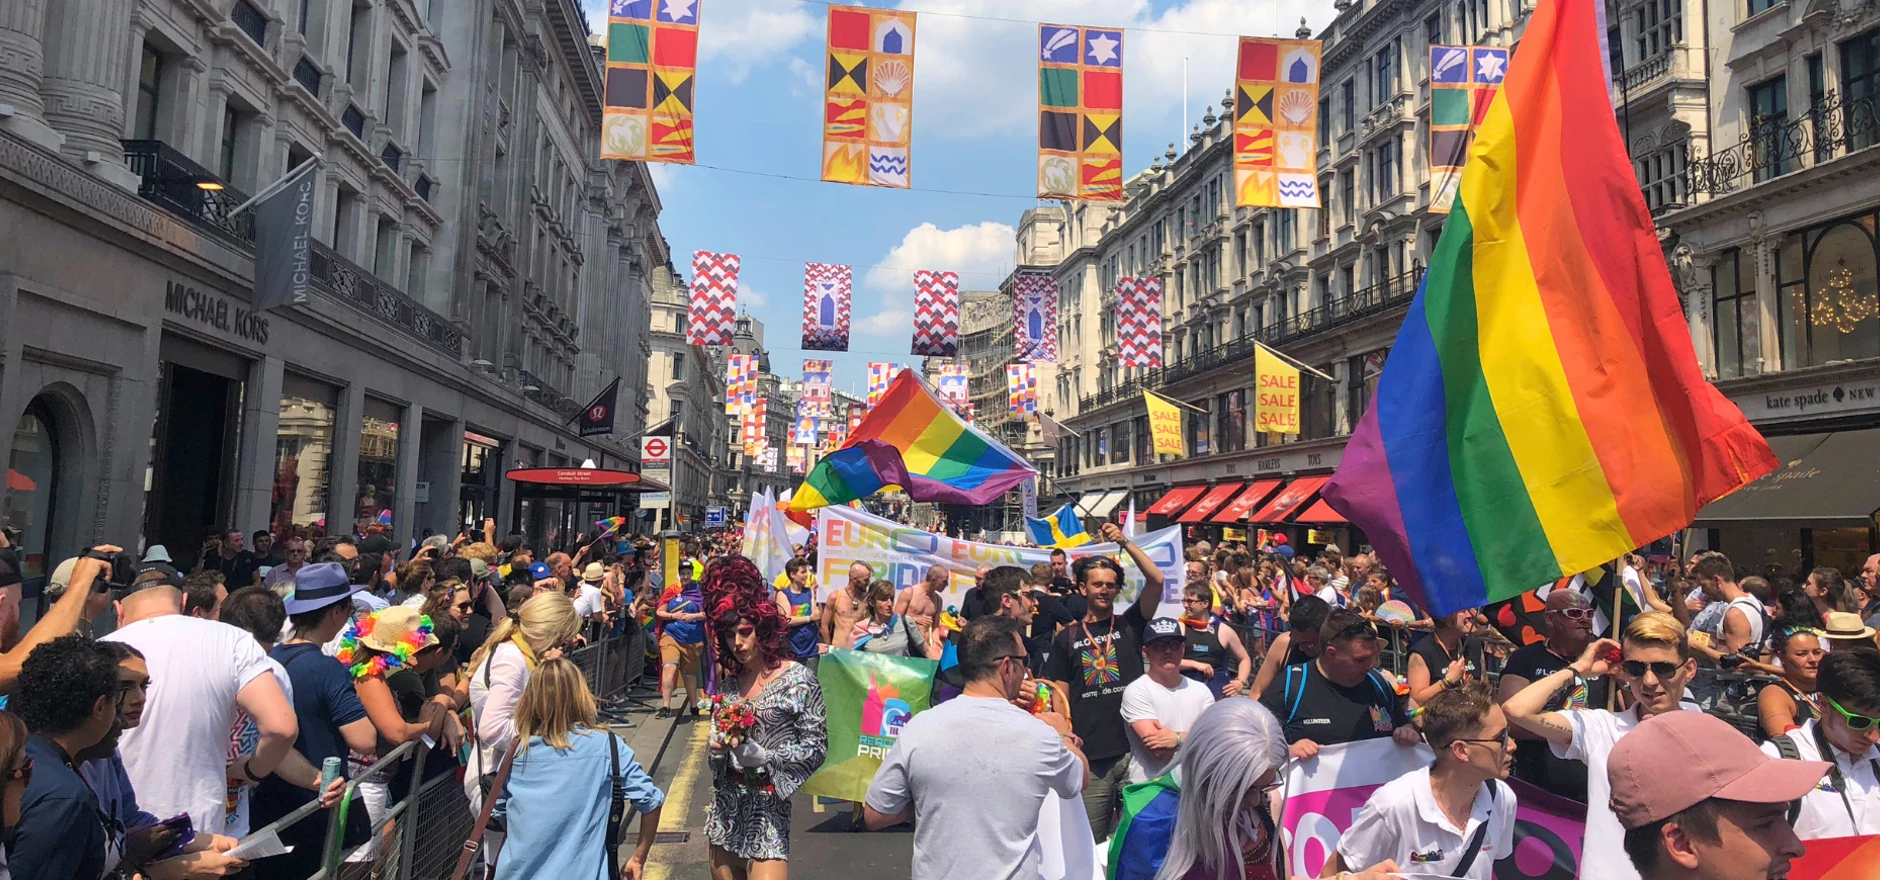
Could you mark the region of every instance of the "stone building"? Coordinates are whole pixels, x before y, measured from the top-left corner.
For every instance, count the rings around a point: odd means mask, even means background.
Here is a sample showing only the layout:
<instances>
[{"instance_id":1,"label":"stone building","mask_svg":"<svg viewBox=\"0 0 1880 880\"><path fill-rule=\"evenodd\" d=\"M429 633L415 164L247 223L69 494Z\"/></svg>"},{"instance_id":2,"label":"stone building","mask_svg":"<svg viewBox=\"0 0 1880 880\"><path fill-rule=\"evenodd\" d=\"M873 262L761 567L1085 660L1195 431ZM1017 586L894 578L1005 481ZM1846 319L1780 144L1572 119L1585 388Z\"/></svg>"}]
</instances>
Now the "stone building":
<instances>
[{"instance_id":1,"label":"stone building","mask_svg":"<svg viewBox=\"0 0 1880 880\"><path fill-rule=\"evenodd\" d=\"M674 513L689 527L703 527L705 510L723 496L728 429L724 412L725 370L723 351L687 342L689 299L685 280L667 265L653 269L651 327L646 371L652 394L648 434L672 438L673 455L668 480L652 475L673 488L668 498L648 497L645 507L671 510L661 520L669 527L675 523Z\"/></svg>"}]
</instances>

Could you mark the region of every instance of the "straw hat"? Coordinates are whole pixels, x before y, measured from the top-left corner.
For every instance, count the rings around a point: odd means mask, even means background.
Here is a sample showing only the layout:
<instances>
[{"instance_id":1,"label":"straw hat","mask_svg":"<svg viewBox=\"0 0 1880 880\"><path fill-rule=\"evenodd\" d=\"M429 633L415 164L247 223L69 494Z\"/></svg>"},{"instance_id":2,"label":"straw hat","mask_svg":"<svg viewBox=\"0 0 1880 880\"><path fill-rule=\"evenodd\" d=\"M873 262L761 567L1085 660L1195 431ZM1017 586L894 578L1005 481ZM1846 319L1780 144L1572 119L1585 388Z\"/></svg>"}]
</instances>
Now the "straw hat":
<instances>
[{"instance_id":1,"label":"straw hat","mask_svg":"<svg viewBox=\"0 0 1880 880\"><path fill-rule=\"evenodd\" d=\"M430 620L417 609L397 604L360 619L358 641L360 645L380 651L396 653L403 646L413 652L438 644L438 638L433 634Z\"/></svg>"},{"instance_id":2,"label":"straw hat","mask_svg":"<svg viewBox=\"0 0 1880 880\"><path fill-rule=\"evenodd\" d=\"M1877 631L1873 628L1865 625L1858 614L1847 612L1829 612L1826 617L1826 625L1822 635L1827 638L1854 640L1858 639L1873 640Z\"/></svg>"}]
</instances>

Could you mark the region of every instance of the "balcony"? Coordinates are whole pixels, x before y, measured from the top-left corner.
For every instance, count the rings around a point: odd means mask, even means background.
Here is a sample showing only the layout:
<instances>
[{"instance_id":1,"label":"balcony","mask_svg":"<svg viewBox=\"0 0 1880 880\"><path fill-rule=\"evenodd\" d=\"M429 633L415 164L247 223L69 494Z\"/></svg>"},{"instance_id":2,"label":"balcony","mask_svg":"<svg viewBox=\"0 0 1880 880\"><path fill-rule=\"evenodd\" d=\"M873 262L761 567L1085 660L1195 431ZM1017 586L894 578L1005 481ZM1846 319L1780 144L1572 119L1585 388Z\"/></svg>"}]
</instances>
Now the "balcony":
<instances>
[{"instance_id":1,"label":"balcony","mask_svg":"<svg viewBox=\"0 0 1880 880\"><path fill-rule=\"evenodd\" d=\"M345 128L358 138L364 141L366 120L365 114L355 105L349 104L341 114L341 121Z\"/></svg>"},{"instance_id":2,"label":"balcony","mask_svg":"<svg viewBox=\"0 0 1880 880\"><path fill-rule=\"evenodd\" d=\"M266 15L249 0L237 0L230 11L230 19L238 28L252 39L257 46L265 47L268 22Z\"/></svg>"},{"instance_id":3,"label":"balcony","mask_svg":"<svg viewBox=\"0 0 1880 880\"><path fill-rule=\"evenodd\" d=\"M295 65L292 71L292 78L303 87L312 95L317 98L320 94L320 86L322 78L322 74L309 58L303 55Z\"/></svg>"},{"instance_id":4,"label":"balcony","mask_svg":"<svg viewBox=\"0 0 1880 880\"><path fill-rule=\"evenodd\" d=\"M1850 100L1832 92L1801 118L1784 124L1758 124L1739 142L1707 157L1691 159L1686 168L1689 195L1723 196L1807 168L1816 167L1867 149L1880 142L1880 120L1876 116L1876 96L1869 95Z\"/></svg>"},{"instance_id":5,"label":"balcony","mask_svg":"<svg viewBox=\"0 0 1880 880\"><path fill-rule=\"evenodd\" d=\"M228 211L249 200L249 195L227 186L218 177L161 141L149 140L123 140L127 166L140 177L139 195L186 223L237 248L251 251L255 240L254 214L251 210L231 218ZM377 321L396 328L445 355L461 359L466 338L451 323L316 240L311 243L310 264L313 288L329 298L342 301Z\"/></svg>"},{"instance_id":6,"label":"balcony","mask_svg":"<svg viewBox=\"0 0 1880 880\"><path fill-rule=\"evenodd\" d=\"M1222 367L1249 361L1253 358L1257 342L1272 347L1290 343L1368 318L1412 301L1426 271L1419 265L1409 272L1264 327L1248 339L1234 340L1224 345L1196 352L1183 360L1171 363L1159 370L1146 371L1139 378L1081 399L1079 413L1135 397L1143 391L1158 389Z\"/></svg>"}]
</instances>

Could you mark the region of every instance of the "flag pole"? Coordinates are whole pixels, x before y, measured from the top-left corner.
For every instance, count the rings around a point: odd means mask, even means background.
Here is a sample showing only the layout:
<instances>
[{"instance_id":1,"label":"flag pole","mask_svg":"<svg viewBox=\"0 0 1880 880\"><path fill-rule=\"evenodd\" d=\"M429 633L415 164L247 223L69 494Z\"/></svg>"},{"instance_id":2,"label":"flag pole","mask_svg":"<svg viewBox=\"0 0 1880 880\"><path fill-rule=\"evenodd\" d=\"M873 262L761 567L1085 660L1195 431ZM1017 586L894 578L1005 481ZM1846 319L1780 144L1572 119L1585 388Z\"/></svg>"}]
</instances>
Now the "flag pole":
<instances>
[{"instance_id":1,"label":"flag pole","mask_svg":"<svg viewBox=\"0 0 1880 880\"><path fill-rule=\"evenodd\" d=\"M313 155L257 194L225 213L224 218L233 218L291 185L304 173L323 164L319 157Z\"/></svg>"},{"instance_id":2,"label":"flag pole","mask_svg":"<svg viewBox=\"0 0 1880 880\"><path fill-rule=\"evenodd\" d=\"M1298 360L1255 340L1255 345L1260 349L1264 350L1292 366L1301 370L1312 374L1327 381L1337 381L1335 378Z\"/></svg>"},{"instance_id":3,"label":"flag pole","mask_svg":"<svg viewBox=\"0 0 1880 880\"><path fill-rule=\"evenodd\" d=\"M1211 415L1210 411L1192 405L1185 402L1173 399L1145 389L1143 393L1153 396L1157 399L1176 407L1200 415Z\"/></svg>"}]
</instances>

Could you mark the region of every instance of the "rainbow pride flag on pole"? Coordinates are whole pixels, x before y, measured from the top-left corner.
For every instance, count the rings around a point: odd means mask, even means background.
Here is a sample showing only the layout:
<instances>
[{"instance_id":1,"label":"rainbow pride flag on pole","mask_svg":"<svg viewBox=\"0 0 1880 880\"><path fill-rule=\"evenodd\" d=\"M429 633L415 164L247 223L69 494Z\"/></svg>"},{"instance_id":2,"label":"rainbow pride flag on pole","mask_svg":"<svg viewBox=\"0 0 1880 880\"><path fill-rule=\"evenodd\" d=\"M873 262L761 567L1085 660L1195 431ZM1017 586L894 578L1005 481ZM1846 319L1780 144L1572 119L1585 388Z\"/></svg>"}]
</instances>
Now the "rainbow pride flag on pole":
<instances>
[{"instance_id":1,"label":"rainbow pride flag on pole","mask_svg":"<svg viewBox=\"0 0 1880 880\"><path fill-rule=\"evenodd\" d=\"M914 501L984 505L1000 497L1037 473L1035 469L1022 457L956 415L933 395L912 370L902 370L841 449L824 457L809 474L788 505L792 511L805 511L864 498L887 486L903 487Z\"/></svg>"},{"instance_id":2,"label":"rainbow pride flag on pole","mask_svg":"<svg viewBox=\"0 0 1880 880\"><path fill-rule=\"evenodd\" d=\"M1322 496L1370 537L1383 563L1437 615L1502 600L1600 564L1689 525L1700 507L1775 469L1777 462L1764 439L1700 373L1685 320L1611 108L1593 0L1542 0L1476 135L1452 212L1366 412Z\"/></svg>"}]
</instances>

